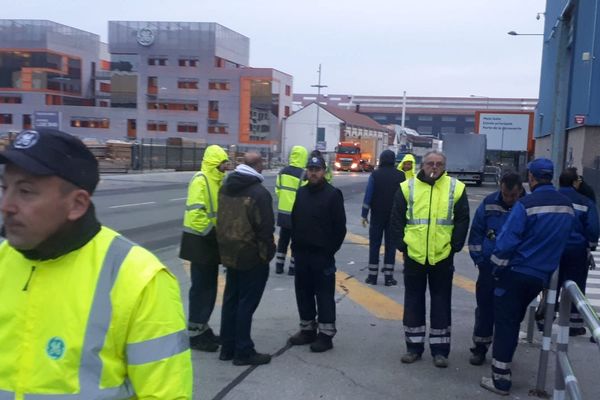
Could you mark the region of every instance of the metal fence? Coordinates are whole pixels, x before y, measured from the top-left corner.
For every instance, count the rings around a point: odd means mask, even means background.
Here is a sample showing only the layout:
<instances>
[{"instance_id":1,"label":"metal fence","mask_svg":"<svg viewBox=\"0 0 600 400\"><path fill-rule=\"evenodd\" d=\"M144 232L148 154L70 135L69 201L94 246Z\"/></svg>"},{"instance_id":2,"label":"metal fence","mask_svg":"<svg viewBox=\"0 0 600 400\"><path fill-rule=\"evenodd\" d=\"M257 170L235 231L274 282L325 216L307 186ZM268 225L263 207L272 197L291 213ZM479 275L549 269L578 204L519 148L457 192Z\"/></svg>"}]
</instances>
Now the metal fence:
<instances>
[{"instance_id":1,"label":"metal fence","mask_svg":"<svg viewBox=\"0 0 600 400\"><path fill-rule=\"evenodd\" d=\"M131 148L131 169L136 170L171 169L183 171L195 170L199 170L206 146L194 143L190 144L174 145L155 143L151 140L133 144Z\"/></svg>"}]
</instances>

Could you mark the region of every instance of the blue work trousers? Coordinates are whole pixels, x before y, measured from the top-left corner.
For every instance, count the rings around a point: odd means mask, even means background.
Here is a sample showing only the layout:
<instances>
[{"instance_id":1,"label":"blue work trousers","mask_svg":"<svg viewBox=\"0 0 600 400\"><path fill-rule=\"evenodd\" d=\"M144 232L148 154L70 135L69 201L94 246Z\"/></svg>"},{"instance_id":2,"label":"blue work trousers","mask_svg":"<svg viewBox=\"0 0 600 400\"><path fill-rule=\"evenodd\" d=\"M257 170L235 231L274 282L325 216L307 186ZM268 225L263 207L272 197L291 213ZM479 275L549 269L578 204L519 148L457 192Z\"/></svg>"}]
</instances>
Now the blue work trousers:
<instances>
[{"instance_id":1,"label":"blue work trousers","mask_svg":"<svg viewBox=\"0 0 600 400\"><path fill-rule=\"evenodd\" d=\"M476 283L476 300L477 306L475 310L475 321L473 333L473 338L474 347L471 351L478 354L486 354L493 338L494 314L494 289L495 285L492 273L493 267L487 263L482 263L478 265L479 274Z\"/></svg>"},{"instance_id":2,"label":"blue work trousers","mask_svg":"<svg viewBox=\"0 0 600 400\"><path fill-rule=\"evenodd\" d=\"M261 265L248 270L239 270L228 268L223 298L220 337L222 345L222 352L234 354L235 358L243 358L252 355L254 351L254 343L251 338L251 330L253 315L261 300L269 274L269 265Z\"/></svg>"},{"instance_id":3,"label":"blue work trousers","mask_svg":"<svg viewBox=\"0 0 600 400\"><path fill-rule=\"evenodd\" d=\"M494 385L501 390L511 390L511 364L518 342L520 326L529 305L543 289L543 281L538 278L509 270L501 273L496 282L496 287L494 291L494 314L495 318L494 327L492 373Z\"/></svg>"}]
</instances>

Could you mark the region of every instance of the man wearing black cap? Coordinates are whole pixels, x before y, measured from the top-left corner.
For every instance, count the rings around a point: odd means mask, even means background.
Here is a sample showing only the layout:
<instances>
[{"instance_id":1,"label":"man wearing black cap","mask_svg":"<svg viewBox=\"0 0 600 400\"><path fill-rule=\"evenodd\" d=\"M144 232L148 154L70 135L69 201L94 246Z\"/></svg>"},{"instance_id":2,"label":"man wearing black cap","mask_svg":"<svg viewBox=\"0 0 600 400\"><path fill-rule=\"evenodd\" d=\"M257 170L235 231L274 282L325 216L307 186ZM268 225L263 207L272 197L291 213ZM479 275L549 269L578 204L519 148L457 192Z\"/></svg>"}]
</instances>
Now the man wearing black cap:
<instances>
[{"instance_id":1,"label":"man wearing black cap","mask_svg":"<svg viewBox=\"0 0 600 400\"><path fill-rule=\"evenodd\" d=\"M0 397L21 398L30 395L48 395L111 399L136 398L192 399L192 365L185 332L185 321L176 278L151 253L121 237L118 233L101 225L96 218L91 197L99 180L98 163L92 154L78 138L56 130L29 130L18 135L12 145L0 154L0 163L5 164L2 180L2 197L0 205L4 224L3 235L6 239L0 246L0 346Z\"/></svg>"},{"instance_id":2,"label":"man wearing black cap","mask_svg":"<svg viewBox=\"0 0 600 400\"><path fill-rule=\"evenodd\" d=\"M496 241L495 247L490 258L496 283L494 293L494 326L492 372L492 378L484 377L481 381L481 386L497 394L508 395L511 387L511 362L518 343L519 328L529 304L543 289L548 287L550 279L559 264L562 253L568 241L574 220L574 212L571 201L552 186L552 180L554 169L551 160L540 158L528 163L528 179L532 194L520 199L514 206Z\"/></svg>"},{"instance_id":3,"label":"man wearing black cap","mask_svg":"<svg viewBox=\"0 0 600 400\"><path fill-rule=\"evenodd\" d=\"M310 349L314 352L323 352L333 348L332 339L336 332L335 321L336 317L334 296L335 290L335 254L342 245L346 232L346 221L343 196L340 190L333 187L325 180L326 164L322 157L310 156L307 165L307 176L308 184L298 190L292 213L292 248L295 258L296 269L295 282L296 299L300 318L300 331L288 340L293 345L311 344Z\"/></svg>"}]
</instances>

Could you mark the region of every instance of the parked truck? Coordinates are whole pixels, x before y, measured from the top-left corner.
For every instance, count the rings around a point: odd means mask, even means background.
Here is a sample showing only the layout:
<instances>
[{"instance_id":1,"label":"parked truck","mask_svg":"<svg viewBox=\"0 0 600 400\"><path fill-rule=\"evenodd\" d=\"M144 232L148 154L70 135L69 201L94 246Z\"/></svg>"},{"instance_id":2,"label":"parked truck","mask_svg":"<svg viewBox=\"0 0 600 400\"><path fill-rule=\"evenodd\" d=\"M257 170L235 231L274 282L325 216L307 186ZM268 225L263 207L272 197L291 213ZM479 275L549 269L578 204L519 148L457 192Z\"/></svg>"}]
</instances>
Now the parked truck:
<instances>
[{"instance_id":1,"label":"parked truck","mask_svg":"<svg viewBox=\"0 0 600 400\"><path fill-rule=\"evenodd\" d=\"M479 134L444 134L442 138L443 140L443 151L447 158L446 166L446 170L448 174L457 178L462 181L467 181L474 182L478 187L482 183L484 176L484 172L486 157L486 136Z\"/></svg>"},{"instance_id":2,"label":"parked truck","mask_svg":"<svg viewBox=\"0 0 600 400\"><path fill-rule=\"evenodd\" d=\"M376 166L378 154L382 151L382 145L376 136L366 138L357 138L353 141L343 141L338 143L336 149L335 170L340 171L368 172L374 170Z\"/></svg>"}]
</instances>

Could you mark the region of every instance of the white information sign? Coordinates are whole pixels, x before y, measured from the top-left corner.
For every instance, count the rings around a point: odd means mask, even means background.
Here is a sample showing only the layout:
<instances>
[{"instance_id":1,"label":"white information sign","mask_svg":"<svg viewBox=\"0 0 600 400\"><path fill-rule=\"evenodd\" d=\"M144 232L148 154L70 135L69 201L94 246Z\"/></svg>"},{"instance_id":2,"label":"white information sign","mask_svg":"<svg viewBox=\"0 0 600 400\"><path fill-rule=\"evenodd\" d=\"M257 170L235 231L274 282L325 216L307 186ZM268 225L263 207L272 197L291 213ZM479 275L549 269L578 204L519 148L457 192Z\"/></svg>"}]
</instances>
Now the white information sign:
<instances>
[{"instance_id":1,"label":"white information sign","mask_svg":"<svg viewBox=\"0 0 600 400\"><path fill-rule=\"evenodd\" d=\"M512 114L504 113L491 113L481 112L479 120L478 133L487 135L487 150L515 151L527 151L529 129L531 114L519 113Z\"/></svg>"}]
</instances>

